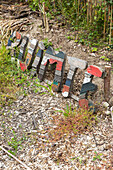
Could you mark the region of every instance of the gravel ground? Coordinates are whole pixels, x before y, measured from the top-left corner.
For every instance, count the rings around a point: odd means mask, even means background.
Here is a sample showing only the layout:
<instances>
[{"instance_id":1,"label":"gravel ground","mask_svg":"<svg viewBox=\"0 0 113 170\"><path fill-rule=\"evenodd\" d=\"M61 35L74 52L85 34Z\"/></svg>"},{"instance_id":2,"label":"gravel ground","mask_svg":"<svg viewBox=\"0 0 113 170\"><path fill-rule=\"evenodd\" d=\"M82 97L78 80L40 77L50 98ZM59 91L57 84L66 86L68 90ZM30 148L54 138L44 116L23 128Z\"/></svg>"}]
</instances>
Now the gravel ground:
<instances>
[{"instance_id":1,"label":"gravel ground","mask_svg":"<svg viewBox=\"0 0 113 170\"><path fill-rule=\"evenodd\" d=\"M65 109L67 103L69 105L71 104L73 108L77 106L77 104L74 100L70 98L66 99L63 98L60 93L52 96L44 89L42 89L42 92L47 92L46 94L40 95L40 93L33 93L29 86L29 95L27 96L22 95L10 107L4 107L0 115L0 120L1 124L0 131L0 136L1 140L0 143L6 150L10 150L14 152L14 148L8 144L9 142L13 143L11 139L15 137L16 143L22 141L18 146L16 157L23 162L32 169L65 169L113 169L113 127L111 123L111 119L110 115L98 114L98 119L99 123L95 126L94 126L90 132L85 132L81 134L72 137L71 133L69 136L65 137L65 133L60 140L51 140L49 134L49 130L55 128L56 126L52 121L53 116L61 115L62 114L54 111L56 111ZM0 166L1 170L6 169L24 169L24 167L12 158L9 157L5 152L1 150L0 153ZM46 86L45 82L41 83Z\"/></svg>"}]
</instances>

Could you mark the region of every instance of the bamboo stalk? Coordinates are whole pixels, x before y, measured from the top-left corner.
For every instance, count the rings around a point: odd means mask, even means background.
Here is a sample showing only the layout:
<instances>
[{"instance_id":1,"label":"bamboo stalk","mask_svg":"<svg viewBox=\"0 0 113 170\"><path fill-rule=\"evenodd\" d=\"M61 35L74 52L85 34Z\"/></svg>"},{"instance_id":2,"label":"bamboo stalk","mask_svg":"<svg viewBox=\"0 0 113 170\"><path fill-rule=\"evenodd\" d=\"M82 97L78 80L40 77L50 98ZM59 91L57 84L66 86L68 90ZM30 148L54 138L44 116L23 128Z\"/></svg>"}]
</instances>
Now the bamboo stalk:
<instances>
[{"instance_id":1,"label":"bamboo stalk","mask_svg":"<svg viewBox=\"0 0 113 170\"><path fill-rule=\"evenodd\" d=\"M45 3L43 1L43 15L44 27L46 26L46 21L45 8Z\"/></svg>"},{"instance_id":2,"label":"bamboo stalk","mask_svg":"<svg viewBox=\"0 0 113 170\"><path fill-rule=\"evenodd\" d=\"M104 39L105 39L106 27L106 6L104 6L104 29L103 33L104 35ZM106 4L106 1L103 2Z\"/></svg>"},{"instance_id":3,"label":"bamboo stalk","mask_svg":"<svg viewBox=\"0 0 113 170\"><path fill-rule=\"evenodd\" d=\"M78 15L79 17L80 7L79 9L80 4L80 0L78 0Z\"/></svg>"},{"instance_id":4,"label":"bamboo stalk","mask_svg":"<svg viewBox=\"0 0 113 170\"><path fill-rule=\"evenodd\" d=\"M92 21L92 0L90 0L90 24Z\"/></svg>"},{"instance_id":5,"label":"bamboo stalk","mask_svg":"<svg viewBox=\"0 0 113 170\"><path fill-rule=\"evenodd\" d=\"M13 158L23 166L28 170L31 170L31 168L30 168L25 164L13 155L10 153L5 149L1 146L0 145L0 149L1 149Z\"/></svg>"},{"instance_id":6,"label":"bamboo stalk","mask_svg":"<svg viewBox=\"0 0 113 170\"><path fill-rule=\"evenodd\" d=\"M111 6L111 11L110 24L110 33L109 40L109 44L111 44L111 40L112 28L112 4Z\"/></svg>"},{"instance_id":7,"label":"bamboo stalk","mask_svg":"<svg viewBox=\"0 0 113 170\"><path fill-rule=\"evenodd\" d=\"M89 22L89 0L87 2L87 25Z\"/></svg>"}]
</instances>

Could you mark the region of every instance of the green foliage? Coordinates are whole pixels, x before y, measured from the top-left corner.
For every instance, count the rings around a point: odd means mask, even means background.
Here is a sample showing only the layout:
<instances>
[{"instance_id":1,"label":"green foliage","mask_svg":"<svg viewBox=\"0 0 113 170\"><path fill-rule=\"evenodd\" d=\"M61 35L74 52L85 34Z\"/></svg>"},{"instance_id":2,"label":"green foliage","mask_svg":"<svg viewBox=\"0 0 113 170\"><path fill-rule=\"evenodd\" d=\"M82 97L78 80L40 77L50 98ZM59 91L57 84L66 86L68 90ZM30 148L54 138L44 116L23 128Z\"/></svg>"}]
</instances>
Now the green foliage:
<instances>
[{"instance_id":1,"label":"green foliage","mask_svg":"<svg viewBox=\"0 0 113 170\"><path fill-rule=\"evenodd\" d=\"M77 136L75 135L80 134L86 131L89 131L91 129L92 125L96 123L96 116L90 111L85 110L85 111L79 108L79 109L76 108L72 109L72 107L67 105L66 108L66 109L58 111L58 112L63 113L63 116L60 115L53 117L53 122L57 127L54 129L50 130L49 134L53 141L54 140L58 140L62 138L63 136L64 138L64 134L68 136L68 135L73 136Z\"/></svg>"},{"instance_id":2,"label":"green foliage","mask_svg":"<svg viewBox=\"0 0 113 170\"><path fill-rule=\"evenodd\" d=\"M102 156L102 153L98 154L95 150L95 156L93 157L93 161L97 160L101 160L101 157L99 156Z\"/></svg>"},{"instance_id":3,"label":"green foliage","mask_svg":"<svg viewBox=\"0 0 113 170\"><path fill-rule=\"evenodd\" d=\"M12 136L11 141L8 141L8 145L12 147L13 151L11 150L7 151L14 155L16 155L17 152L19 147L20 147L23 141L27 139L24 137L22 137L19 141L14 131L13 132L13 138Z\"/></svg>"},{"instance_id":4,"label":"green foliage","mask_svg":"<svg viewBox=\"0 0 113 170\"><path fill-rule=\"evenodd\" d=\"M24 94L24 96L28 95L29 91L32 87L32 91L35 93L40 92L38 93L42 94L41 91L42 88L45 89L46 92L43 93L48 93L51 95L53 95L52 88L53 87L49 85L46 87L47 86L42 86L37 78L32 78L30 75L30 71L28 70L24 72L22 72L20 68L17 68L17 62L15 58L15 62L11 63L11 56L9 55L9 51L8 49L7 51L5 46L2 46L0 50L0 66L1 64L0 71L0 108L1 110L2 106L8 105L12 103L17 97L19 95Z\"/></svg>"},{"instance_id":5,"label":"green foliage","mask_svg":"<svg viewBox=\"0 0 113 170\"><path fill-rule=\"evenodd\" d=\"M100 59L103 59L105 61L110 61L110 59L104 56L100 57Z\"/></svg>"},{"instance_id":6,"label":"green foliage","mask_svg":"<svg viewBox=\"0 0 113 170\"><path fill-rule=\"evenodd\" d=\"M30 6L33 10L40 10L40 7L42 7L43 2L45 3L46 11L48 17L51 18L54 16L55 17L59 20L58 18L63 17L63 21L61 18L60 20L68 26L72 28L74 30L78 30L80 35L79 38L79 43L80 41L83 45L84 43L91 46L94 42L95 43L102 41L103 35L104 26L106 26L106 35L105 40L108 41L110 29L109 24L110 26L110 20L106 18L106 24L104 23L105 19L105 12L108 18L110 15L109 10L109 6L111 3L111 1L106 1L102 0L102 3L98 3L98 1L95 3L97 3L96 6L94 2L89 3L88 1L84 1L70 0L71 1L65 0L56 0L52 1L48 0L28 0L28 2ZM81 28L82 30L86 30L86 32L81 32ZM66 38L71 39L71 35ZM89 6L90 4L91 6L91 7ZM100 45L99 43L97 44Z\"/></svg>"},{"instance_id":7,"label":"green foliage","mask_svg":"<svg viewBox=\"0 0 113 170\"><path fill-rule=\"evenodd\" d=\"M93 47L92 50L92 52L97 52L98 49L95 47Z\"/></svg>"},{"instance_id":8,"label":"green foliage","mask_svg":"<svg viewBox=\"0 0 113 170\"><path fill-rule=\"evenodd\" d=\"M50 46L52 46L52 42L49 41L48 38L46 38L43 40L42 41L44 44L46 49Z\"/></svg>"},{"instance_id":9,"label":"green foliage","mask_svg":"<svg viewBox=\"0 0 113 170\"><path fill-rule=\"evenodd\" d=\"M0 50L0 67L1 65L0 70L0 104L4 105L6 103L10 103L12 99L15 99L15 92L19 89L15 87L14 89L14 84L13 77L12 77L16 70L16 66L12 64L11 63L11 58L9 54L8 55L8 50L6 50L5 46L2 46Z\"/></svg>"}]
</instances>

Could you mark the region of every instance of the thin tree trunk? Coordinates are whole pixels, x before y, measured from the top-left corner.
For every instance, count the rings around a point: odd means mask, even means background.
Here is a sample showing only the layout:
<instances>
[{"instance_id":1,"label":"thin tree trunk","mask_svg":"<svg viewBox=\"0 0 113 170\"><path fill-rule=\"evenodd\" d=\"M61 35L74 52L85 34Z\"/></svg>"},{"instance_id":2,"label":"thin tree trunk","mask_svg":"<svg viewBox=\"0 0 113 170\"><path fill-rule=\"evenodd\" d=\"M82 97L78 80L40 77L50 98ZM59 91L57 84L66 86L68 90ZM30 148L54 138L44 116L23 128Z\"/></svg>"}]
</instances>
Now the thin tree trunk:
<instances>
[{"instance_id":1,"label":"thin tree trunk","mask_svg":"<svg viewBox=\"0 0 113 170\"><path fill-rule=\"evenodd\" d=\"M111 40L112 30L112 4L111 6L111 12L110 25L110 33L109 40L109 44L111 44Z\"/></svg>"},{"instance_id":2,"label":"thin tree trunk","mask_svg":"<svg viewBox=\"0 0 113 170\"><path fill-rule=\"evenodd\" d=\"M89 0L87 2L87 25L89 22Z\"/></svg>"},{"instance_id":3,"label":"thin tree trunk","mask_svg":"<svg viewBox=\"0 0 113 170\"><path fill-rule=\"evenodd\" d=\"M104 41L105 39L106 27L106 1L103 2L105 3L104 10L104 33L103 31L104 37Z\"/></svg>"}]
</instances>

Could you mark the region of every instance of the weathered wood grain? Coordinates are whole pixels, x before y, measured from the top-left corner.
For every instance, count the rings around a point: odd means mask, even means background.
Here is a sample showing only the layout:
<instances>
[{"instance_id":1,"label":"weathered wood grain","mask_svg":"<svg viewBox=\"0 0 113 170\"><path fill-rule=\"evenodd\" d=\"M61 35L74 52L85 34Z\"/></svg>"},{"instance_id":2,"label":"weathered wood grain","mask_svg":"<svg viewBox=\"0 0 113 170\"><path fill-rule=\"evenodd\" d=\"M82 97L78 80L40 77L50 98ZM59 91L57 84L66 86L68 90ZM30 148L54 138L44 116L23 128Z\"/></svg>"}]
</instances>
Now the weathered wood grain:
<instances>
[{"instance_id":1,"label":"weathered wood grain","mask_svg":"<svg viewBox=\"0 0 113 170\"><path fill-rule=\"evenodd\" d=\"M24 36L22 39L22 41L20 46L20 50L18 58L19 60L24 61L25 60L24 56L25 58L25 52L29 39L28 37Z\"/></svg>"},{"instance_id":2,"label":"weathered wood grain","mask_svg":"<svg viewBox=\"0 0 113 170\"><path fill-rule=\"evenodd\" d=\"M67 56L67 58L69 65L75 67L75 68L79 68L83 70L87 68L88 64L87 61L83 60L82 60L78 58Z\"/></svg>"},{"instance_id":3,"label":"weathered wood grain","mask_svg":"<svg viewBox=\"0 0 113 170\"><path fill-rule=\"evenodd\" d=\"M83 84L87 83L92 82L93 78L93 75L87 72L85 72L85 76L83 82Z\"/></svg>"},{"instance_id":4,"label":"weathered wood grain","mask_svg":"<svg viewBox=\"0 0 113 170\"><path fill-rule=\"evenodd\" d=\"M33 61L35 57L36 50L38 45L38 41L36 39L32 39L34 40L31 40L30 45L28 51L28 53L25 60L25 63L27 67L27 69L30 69L32 66ZM30 54L29 52L30 50ZM31 51L31 49L32 49L32 50Z\"/></svg>"},{"instance_id":5,"label":"weathered wood grain","mask_svg":"<svg viewBox=\"0 0 113 170\"><path fill-rule=\"evenodd\" d=\"M81 95L85 93L90 92L94 93L97 89L97 85L96 85L91 82L83 84L81 89L80 94Z\"/></svg>"}]
</instances>

